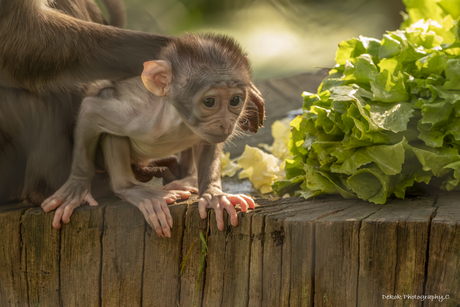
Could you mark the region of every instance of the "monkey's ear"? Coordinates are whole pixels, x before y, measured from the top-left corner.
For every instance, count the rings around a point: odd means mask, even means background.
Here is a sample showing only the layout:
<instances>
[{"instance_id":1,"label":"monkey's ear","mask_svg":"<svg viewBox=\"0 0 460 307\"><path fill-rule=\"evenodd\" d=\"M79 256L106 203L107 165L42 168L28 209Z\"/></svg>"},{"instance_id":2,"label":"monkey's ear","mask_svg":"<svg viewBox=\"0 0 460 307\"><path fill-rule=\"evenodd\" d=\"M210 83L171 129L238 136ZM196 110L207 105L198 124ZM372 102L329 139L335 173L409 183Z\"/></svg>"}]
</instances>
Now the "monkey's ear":
<instances>
[{"instance_id":1,"label":"monkey's ear","mask_svg":"<svg viewBox=\"0 0 460 307\"><path fill-rule=\"evenodd\" d=\"M265 117L264 98L263 100L262 95L252 82L251 83L248 94L248 100L245 111L245 116L241 117L239 124L239 127L244 131L249 131L254 133L258 133L258 128L263 126L263 122Z\"/></svg>"},{"instance_id":2,"label":"monkey's ear","mask_svg":"<svg viewBox=\"0 0 460 307\"><path fill-rule=\"evenodd\" d=\"M168 94L172 83L172 71L171 67L167 62L160 60L156 61L150 61L144 62L144 69L141 76L143 82L147 89L154 94L159 97L164 96Z\"/></svg>"}]
</instances>

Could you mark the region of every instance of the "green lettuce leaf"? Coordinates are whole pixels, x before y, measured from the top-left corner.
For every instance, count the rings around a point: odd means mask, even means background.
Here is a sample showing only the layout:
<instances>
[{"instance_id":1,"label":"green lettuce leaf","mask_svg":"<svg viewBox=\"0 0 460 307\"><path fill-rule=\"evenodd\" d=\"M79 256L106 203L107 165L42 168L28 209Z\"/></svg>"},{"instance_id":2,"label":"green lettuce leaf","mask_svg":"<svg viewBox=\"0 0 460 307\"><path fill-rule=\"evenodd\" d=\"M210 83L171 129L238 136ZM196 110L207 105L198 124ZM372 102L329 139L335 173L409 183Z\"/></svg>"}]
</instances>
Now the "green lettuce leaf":
<instances>
[{"instance_id":1,"label":"green lettuce leaf","mask_svg":"<svg viewBox=\"0 0 460 307\"><path fill-rule=\"evenodd\" d=\"M460 41L458 24L460 20L460 0L404 0L407 10L407 17L399 30L386 33L381 40L363 37L355 38L340 43L336 56L337 65L322 82L316 94L304 93L303 115L292 121L289 148L293 158L286 160L286 179L274 184L273 190L282 196L286 193L307 198L323 194L339 194L347 198L355 197L381 204L393 195L402 199L415 184L431 184L449 191L460 188Z\"/></svg>"}]
</instances>

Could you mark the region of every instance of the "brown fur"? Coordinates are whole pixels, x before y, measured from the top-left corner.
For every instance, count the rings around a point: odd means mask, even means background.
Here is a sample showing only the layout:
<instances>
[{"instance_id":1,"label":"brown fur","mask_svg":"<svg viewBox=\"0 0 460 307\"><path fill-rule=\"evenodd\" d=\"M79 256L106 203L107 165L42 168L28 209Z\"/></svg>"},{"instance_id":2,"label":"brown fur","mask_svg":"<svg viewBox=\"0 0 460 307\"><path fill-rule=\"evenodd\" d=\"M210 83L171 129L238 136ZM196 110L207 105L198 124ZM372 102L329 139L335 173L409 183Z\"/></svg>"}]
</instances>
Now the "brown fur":
<instances>
[{"instance_id":1,"label":"brown fur","mask_svg":"<svg viewBox=\"0 0 460 307\"><path fill-rule=\"evenodd\" d=\"M173 38L109 27L89 21L92 15L98 22L102 21L102 15L96 15L92 8L88 10L87 1L77 1L74 6L69 6L70 0L55 0L53 7L60 8L62 12L56 9L32 9L34 5L23 9L19 4L2 12L0 19L0 29L4 29L0 45L0 85L5 85L9 87L24 88L34 92L38 92L51 89L56 90L65 87L74 87L77 83L88 82L98 79L116 79L129 77L140 74L142 70L142 62L154 58L164 44ZM6 9L4 3L1 3L0 10ZM20 3L33 1L15 0Z\"/></svg>"},{"instance_id":2,"label":"brown fur","mask_svg":"<svg viewBox=\"0 0 460 307\"><path fill-rule=\"evenodd\" d=\"M256 133L259 127L262 127L264 118L264 109L263 100L260 93L251 82L252 75L248 57L243 51L240 46L233 38L223 35L207 33L202 35L187 34L169 43L161 52L160 58L169 61L171 65L175 76L183 76L187 75L192 82L187 83L181 91L183 97L178 97L183 100L197 89L203 88L203 86L210 83L206 76L214 78L219 75L233 74L232 78L226 81L234 82L235 79L248 85L251 84L250 98L240 119L239 126L242 130ZM209 74L208 69L215 71L215 74Z\"/></svg>"},{"instance_id":3,"label":"brown fur","mask_svg":"<svg viewBox=\"0 0 460 307\"><path fill-rule=\"evenodd\" d=\"M108 26L96 4L91 0L0 0L0 204L10 200L25 199L38 204L60 187L68 176L71 163L73 141L71 137L76 116L88 84L101 79L117 80L140 75L145 61L156 59L164 46L175 41L174 37L131 31ZM256 92L251 92L249 108L257 113L249 115L250 120L241 122L242 129L255 132L262 123L264 114L263 98ZM110 14L119 14L121 6L118 0L104 0ZM112 16L111 21L114 25L119 25L125 21L119 16ZM230 43L223 38L222 44Z\"/></svg>"},{"instance_id":4,"label":"brown fur","mask_svg":"<svg viewBox=\"0 0 460 307\"><path fill-rule=\"evenodd\" d=\"M145 61L155 58L161 48L173 38L164 36L120 29L106 25L102 15L94 2L89 0L0 0L0 182L0 203L15 199L28 199L32 202L39 204L62 184L68 176L72 157L72 133L77 113L82 100L86 84L99 79L118 79L140 75ZM119 0L105 0L116 4Z\"/></svg>"}]
</instances>

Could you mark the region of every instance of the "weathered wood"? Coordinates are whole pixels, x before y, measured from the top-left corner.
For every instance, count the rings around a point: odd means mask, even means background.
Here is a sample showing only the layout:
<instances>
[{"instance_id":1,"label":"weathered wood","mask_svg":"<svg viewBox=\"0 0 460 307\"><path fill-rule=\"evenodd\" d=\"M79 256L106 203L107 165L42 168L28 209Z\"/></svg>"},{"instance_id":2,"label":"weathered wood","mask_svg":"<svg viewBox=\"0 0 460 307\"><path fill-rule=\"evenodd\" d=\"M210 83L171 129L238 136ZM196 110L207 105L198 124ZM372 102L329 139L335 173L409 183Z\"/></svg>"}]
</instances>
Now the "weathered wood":
<instances>
[{"instance_id":1,"label":"weathered wood","mask_svg":"<svg viewBox=\"0 0 460 307\"><path fill-rule=\"evenodd\" d=\"M297 107L301 107L303 103L302 92L298 90L297 86L283 79L277 80L267 80L266 83L271 87L272 91L284 96L283 102L286 103L292 104L291 109L296 109Z\"/></svg>"},{"instance_id":2,"label":"weathered wood","mask_svg":"<svg viewBox=\"0 0 460 307\"><path fill-rule=\"evenodd\" d=\"M239 213L239 227L230 226L225 216L225 231L217 230L214 211L205 221L200 218L196 203L183 203L170 206L174 222L171 239L159 238L147 224L137 208L114 198L100 201L99 207L82 206L74 211L70 224L64 225L59 232L50 226L55 213L44 213L41 208L19 207L0 207L0 221L6 236L0 240L0 292L0 306L194 306L259 306L421 306L423 300L414 298L390 299L381 295L450 295L444 302L425 300L424 306L457 306L459 302L460 216L459 192L438 198L428 197L411 200L394 200L386 205L377 205L357 200L345 200L339 197L317 198L310 200L295 198L267 200L257 200L258 207L248 213ZM208 237L208 250L198 291L196 287L200 266L202 242L199 238L199 232ZM186 262L184 273L179 275L180 263L194 245Z\"/></svg>"},{"instance_id":3,"label":"weathered wood","mask_svg":"<svg viewBox=\"0 0 460 307\"><path fill-rule=\"evenodd\" d=\"M60 295L60 231L53 228L52 223L54 216L54 212L46 213L40 208L32 208L24 213L22 227L22 233L25 255L28 289L28 294L29 306L61 306Z\"/></svg>"},{"instance_id":4,"label":"weathered wood","mask_svg":"<svg viewBox=\"0 0 460 307\"><path fill-rule=\"evenodd\" d=\"M224 216L224 230L219 232L216 222L210 222L210 231L208 239L208 255L206 261L206 282L203 297L203 306L220 306L223 302L224 283L225 261L227 229L228 225L227 215ZM215 212L210 212L210 221L215 221Z\"/></svg>"},{"instance_id":5,"label":"weathered wood","mask_svg":"<svg viewBox=\"0 0 460 307\"><path fill-rule=\"evenodd\" d=\"M264 247L262 262L263 260L262 306L280 306L281 298L282 272L282 258L285 239L285 235L283 225L284 218L294 215L296 211L301 211L305 209L304 206L298 206L294 203L283 207L287 211L275 211L267 214L260 212L254 217L255 219L259 218L263 218L264 228L263 230L264 234L263 249Z\"/></svg>"},{"instance_id":6,"label":"weathered wood","mask_svg":"<svg viewBox=\"0 0 460 307\"><path fill-rule=\"evenodd\" d=\"M309 268L313 262L313 256L308 254L312 252L313 248L301 256L290 260L292 250L299 248L301 251L305 251L302 247L308 246L312 247L312 237L314 233L314 227L311 223L318 218L343 209L352 204L350 202L341 200L337 202L332 202L328 204L318 203L313 200L290 204L283 210L266 215L265 219L264 254L263 260L264 272L264 283L262 306L276 306L303 305L309 301L312 294L311 289L313 275L313 271L302 271L299 279L300 283L291 283L291 273L296 274L300 268ZM299 237L296 235L302 233Z\"/></svg>"},{"instance_id":7,"label":"weathered wood","mask_svg":"<svg viewBox=\"0 0 460 307\"><path fill-rule=\"evenodd\" d=\"M360 237L358 295L358 305L369 306L421 306L422 300L404 300L384 299L382 296L411 294L416 295L423 294L423 287L429 226L430 221L435 210L433 206L436 198L426 198L413 200L396 200L384 206L380 210L363 220L360 231Z\"/></svg>"},{"instance_id":8,"label":"weathered wood","mask_svg":"<svg viewBox=\"0 0 460 307\"><path fill-rule=\"evenodd\" d=\"M182 247L182 258L183 260L191 249L191 253L186 263L185 268L181 277L180 298L179 305L184 307L189 306L201 306L204 281L206 277L205 273L206 269L204 266L198 289L197 292L197 285L199 274L202 245L199 235L201 231L206 236L207 228L207 220L200 218L197 205L196 203L189 206L185 218L185 226Z\"/></svg>"},{"instance_id":9,"label":"weathered wood","mask_svg":"<svg viewBox=\"0 0 460 307\"><path fill-rule=\"evenodd\" d=\"M251 217L246 214L240 212L238 215L238 227L229 226L226 237L225 246L225 258L224 275L223 298L221 306L245 306L248 304L249 296L249 271L250 249L251 242L250 238L251 222Z\"/></svg>"},{"instance_id":10,"label":"weathered wood","mask_svg":"<svg viewBox=\"0 0 460 307\"><path fill-rule=\"evenodd\" d=\"M109 307L114 306L141 306L142 294L142 277L144 257L144 240L145 220L138 208L121 201L117 201L105 208L104 223L104 232L102 238L103 253L102 254L101 299L101 305Z\"/></svg>"},{"instance_id":11,"label":"weathered wood","mask_svg":"<svg viewBox=\"0 0 460 307\"><path fill-rule=\"evenodd\" d=\"M297 91L304 92L302 91L307 91L312 93L316 93L319 85L326 76L328 76L329 69L318 69L318 71L313 74L309 73L305 73L281 79L289 83L293 86L297 86Z\"/></svg>"},{"instance_id":12,"label":"weathered wood","mask_svg":"<svg viewBox=\"0 0 460 307\"><path fill-rule=\"evenodd\" d=\"M171 231L171 238L160 238L150 226L146 226L147 230L145 234L145 244L142 299L143 306L159 307L168 306L178 306L180 289L180 264L183 258L182 251L182 239L184 234L185 222L185 214L187 210L187 203L169 206L173 221L173 227Z\"/></svg>"},{"instance_id":13,"label":"weathered wood","mask_svg":"<svg viewBox=\"0 0 460 307\"><path fill-rule=\"evenodd\" d=\"M283 279L284 292L282 288L282 306L313 306L314 298L315 256L315 236L316 220L344 210L354 204L356 200L330 199L329 201L323 202L319 202L311 201L306 210L298 214L289 217L284 220L284 226L287 238L286 243L286 250L283 255L283 263L284 281Z\"/></svg>"},{"instance_id":14,"label":"weathered wood","mask_svg":"<svg viewBox=\"0 0 460 307\"><path fill-rule=\"evenodd\" d=\"M437 295L438 298L426 301L424 305L428 307L437 306L460 306L460 203L459 194L447 194L439 197L436 205L438 208L435 216L432 221L429 241L428 264L427 277L425 295ZM444 299L438 297L440 296L444 297Z\"/></svg>"},{"instance_id":15,"label":"weathered wood","mask_svg":"<svg viewBox=\"0 0 460 307\"><path fill-rule=\"evenodd\" d=\"M362 220L380 209L383 205L378 205L361 202L356 202L354 205L336 214L319 219L316 224L315 239L315 306L329 306L333 307L338 305L346 307L357 306L358 269L359 265L359 231Z\"/></svg>"},{"instance_id":16,"label":"weathered wood","mask_svg":"<svg viewBox=\"0 0 460 307\"><path fill-rule=\"evenodd\" d=\"M103 215L106 204L116 199L100 201L96 208L92 208L88 206L83 206L74 210L71 223L62 225L60 248L60 284L61 302L63 306L99 306L100 288L100 279L101 257L102 251L101 240L103 228Z\"/></svg>"},{"instance_id":17,"label":"weathered wood","mask_svg":"<svg viewBox=\"0 0 460 307\"><path fill-rule=\"evenodd\" d=\"M248 306L258 307L262 306L263 288L263 274L264 270L263 266L264 246L264 241L265 237L264 233L265 223L264 219L262 215L252 214L251 217L251 238L252 240L250 248L249 282L249 302Z\"/></svg>"},{"instance_id":18,"label":"weathered wood","mask_svg":"<svg viewBox=\"0 0 460 307\"><path fill-rule=\"evenodd\" d=\"M25 262L23 255L21 229L22 217L25 211L31 208L31 206L22 204L11 204L13 205L0 207L0 225L1 230L0 241L0 306L24 306L28 303L27 294L27 282Z\"/></svg>"}]
</instances>

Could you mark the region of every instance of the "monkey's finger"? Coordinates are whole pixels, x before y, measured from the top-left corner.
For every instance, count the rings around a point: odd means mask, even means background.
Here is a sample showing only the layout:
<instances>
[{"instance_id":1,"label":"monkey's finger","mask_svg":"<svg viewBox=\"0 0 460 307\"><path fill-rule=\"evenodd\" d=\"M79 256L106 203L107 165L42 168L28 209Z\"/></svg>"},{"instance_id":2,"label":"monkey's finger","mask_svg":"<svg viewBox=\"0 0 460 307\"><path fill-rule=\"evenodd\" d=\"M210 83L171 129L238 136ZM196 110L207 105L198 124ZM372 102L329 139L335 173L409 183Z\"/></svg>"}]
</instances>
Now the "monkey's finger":
<instances>
[{"instance_id":1,"label":"monkey's finger","mask_svg":"<svg viewBox=\"0 0 460 307\"><path fill-rule=\"evenodd\" d=\"M53 195L47 199L43 202L41 206L45 212L49 212L61 205L64 199L62 197Z\"/></svg>"},{"instance_id":2,"label":"monkey's finger","mask_svg":"<svg viewBox=\"0 0 460 307\"><path fill-rule=\"evenodd\" d=\"M85 201L91 206L98 206L98 203L90 193L88 193L85 198Z\"/></svg>"},{"instance_id":3,"label":"monkey's finger","mask_svg":"<svg viewBox=\"0 0 460 307\"><path fill-rule=\"evenodd\" d=\"M55 197L54 193L53 195L44 200L41 204L42 209L46 212L48 212L45 209L48 205Z\"/></svg>"},{"instance_id":4,"label":"monkey's finger","mask_svg":"<svg viewBox=\"0 0 460 307\"><path fill-rule=\"evenodd\" d=\"M213 197L211 200L211 207L215 209L214 210L216 217L217 226L220 231L222 231L224 228L223 209L220 203L219 197Z\"/></svg>"},{"instance_id":5,"label":"monkey's finger","mask_svg":"<svg viewBox=\"0 0 460 307\"><path fill-rule=\"evenodd\" d=\"M53 227L58 230L61 228L61 219L64 212L64 207L60 206L55 212L55 213L52 224Z\"/></svg>"},{"instance_id":6,"label":"monkey's finger","mask_svg":"<svg viewBox=\"0 0 460 307\"><path fill-rule=\"evenodd\" d=\"M232 204L234 207L237 203L238 204L241 206L241 210L244 212L247 212L248 207L250 207L250 206L245 198L243 198L241 194L239 195L226 195L227 198Z\"/></svg>"},{"instance_id":7,"label":"monkey's finger","mask_svg":"<svg viewBox=\"0 0 460 307\"><path fill-rule=\"evenodd\" d=\"M248 196L243 194L239 194L239 196L243 198L244 200L245 198L245 200L249 206L249 208L254 209L255 209L255 202L252 198Z\"/></svg>"},{"instance_id":8,"label":"monkey's finger","mask_svg":"<svg viewBox=\"0 0 460 307\"><path fill-rule=\"evenodd\" d=\"M188 191L194 194L199 194L199 192L198 188L190 186L188 186L186 187Z\"/></svg>"},{"instance_id":9,"label":"monkey's finger","mask_svg":"<svg viewBox=\"0 0 460 307\"><path fill-rule=\"evenodd\" d=\"M159 222L161 228L164 235L164 236L169 237L171 236L169 224L167 220L167 216L162 205L162 202L154 200L152 202L156 217ZM166 210L169 214L169 210L166 204Z\"/></svg>"},{"instance_id":10,"label":"monkey's finger","mask_svg":"<svg viewBox=\"0 0 460 307\"><path fill-rule=\"evenodd\" d=\"M176 190L175 192L179 195L181 199L187 199L191 197L191 193L190 191L186 191Z\"/></svg>"},{"instance_id":11,"label":"monkey's finger","mask_svg":"<svg viewBox=\"0 0 460 307\"><path fill-rule=\"evenodd\" d=\"M203 197L199 199L198 207L200 215L200 216L202 219L206 219L207 217L207 210L209 202L209 199L205 196L207 195L203 195Z\"/></svg>"},{"instance_id":12,"label":"monkey's finger","mask_svg":"<svg viewBox=\"0 0 460 307\"><path fill-rule=\"evenodd\" d=\"M168 190L172 193L165 197L164 196L165 201L169 204L177 200L178 199L186 199L190 198L191 194L189 191L173 190Z\"/></svg>"},{"instance_id":13,"label":"monkey's finger","mask_svg":"<svg viewBox=\"0 0 460 307\"><path fill-rule=\"evenodd\" d=\"M222 196L219 201L219 202L223 209L225 209L229 215L231 219L231 222L232 226L237 226L238 224L238 217L235 209L233 204L229 200L226 196Z\"/></svg>"},{"instance_id":14,"label":"monkey's finger","mask_svg":"<svg viewBox=\"0 0 460 307\"><path fill-rule=\"evenodd\" d=\"M170 204L176 201L178 197L177 198L176 194L169 194L163 198L167 204Z\"/></svg>"},{"instance_id":15,"label":"monkey's finger","mask_svg":"<svg viewBox=\"0 0 460 307\"><path fill-rule=\"evenodd\" d=\"M165 202L161 202L161 206L162 210L166 216L166 219L169 226L171 229L173 226L173 220L168 206Z\"/></svg>"},{"instance_id":16,"label":"monkey's finger","mask_svg":"<svg viewBox=\"0 0 460 307\"><path fill-rule=\"evenodd\" d=\"M138 207L140 211L141 211L144 216L145 219L152 229L155 229L154 226L151 221L150 221L148 212L145 206L144 202L141 202Z\"/></svg>"},{"instance_id":17,"label":"monkey's finger","mask_svg":"<svg viewBox=\"0 0 460 307\"><path fill-rule=\"evenodd\" d=\"M70 217L72 214L75 208L79 206L79 204L75 205L75 203L78 201L73 200L75 201L70 202L70 204L66 206L65 205L64 212L62 218L62 222L66 224L68 224L70 221Z\"/></svg>"},{"instance_id":18,"label":"monkey's finger","mask_svg":"<svg viewBox=\"0 0 460 307\"><path fill-rule=\"evenodd\" d=\"M148 220L150 220L153 226L152 228L153 228L160 237L164 237L164 234L161 227L154 209L154 205L151 200L146 200L145 202L145 206L147 210L148 214Z\"/></svg>"},{"instance_id":19,"label":"monkey's finger","mask_svg":"<svg viewBox=\"0 0 460 307\"><path fill-rule=\"evenodd\" d=\"M79 207L83 203L85 202L84 198L82 201L80 198L71 198L65 203L64 208L64 213L62 217L62 222L66 224L68 224L70 221L70 217L75 209Z\"/></svg>"}]
</instances>

